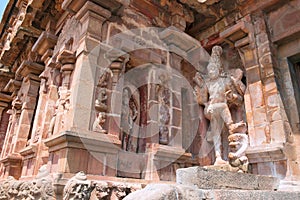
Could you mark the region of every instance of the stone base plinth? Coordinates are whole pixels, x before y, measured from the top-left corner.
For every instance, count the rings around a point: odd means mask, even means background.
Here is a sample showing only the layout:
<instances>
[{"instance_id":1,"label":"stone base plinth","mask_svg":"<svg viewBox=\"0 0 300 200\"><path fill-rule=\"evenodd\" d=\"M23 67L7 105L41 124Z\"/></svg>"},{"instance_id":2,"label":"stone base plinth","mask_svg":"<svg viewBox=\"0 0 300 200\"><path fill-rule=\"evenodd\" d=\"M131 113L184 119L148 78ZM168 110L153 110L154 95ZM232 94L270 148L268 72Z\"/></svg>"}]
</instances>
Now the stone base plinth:
<instances>
[{"instance_id":1,"label":"stone base plinth","mask_svg":"<svg viewBox=\"0 0 300 200\"><path fill-rule=\"evenodd\" d=\"M0 159L0 163L2 163L4 168L4 173L2 178L7 178L8 176L12 176L16 179L19 179L21 175L21 167L22 159L20 155L16 154L17 155L11 154L1 160Z\"/></svg>"},{"instance_id":2,"label":"stone base plinth","mask_svg":"<svg viewBox=\"0 0 300 200\"><path fill-rule=\"evenodd\" d=\"M249 161L250 167L250 173L271 176L275 176L281 179L285 179L287 172L287 160L286 156L284 152L284 148L282 144L273 144L271 145L264 145L253 147L249 147L246 152L246 155Z\"/></svg>"},{"instance_id":3,"label":"stone base plinth","mask_svg":"<svg viewBox=\"0 0 300 200\"><path fill-rule=\"evenodd\" d=\"M80 171L84 171L85 173L89 175L112 176L116 176L117 162L117 155L120 148L120 141L112 135L88 132L83 133L67 131L57 135L54 135L50 138L45 141L45 145L49 148L49 157L50 173L60 173L65 175L66 174L74 174Z\"/></svg>"},{"instance_id":4,"label":"stone base plinth","mask_svg":"<svg viewBox=\"0 0 300 200\"><path fill-rule=\"evenodd\" d=\"M190 186L196 186L201 189L231 189L252 190L277 190L280 182L278 178L268 176L264 176L249 174L224 171L208 169L200 167L189 167L191 168L178 169L176 175L176 179L177 183Z\"/></svg>"},{"instance_id":5,"label":"stone base plinth","mask_svg":"<svg viewBox=\"0 0 300 200\"><path fill-rule=\"evenodd\" d=\"M147 144L147 168L145 178L147 180L167 181L171 181L175 182L176 176L176 171L178 168L189 167L193 165L193 161L191 158L191 154L185 152L185 150L179 147L174 147L165 145L155 144Z\"/></svg>"},{"instance_id":6,"label":"stone base plinth","mask_svg":"<svg viewBox=\"0 0 300 200\"><path fill-rule=\"evenodd\" d=\"M240 199L247 200L251 200L255 199L256 200L275 199L294 200L299 199L300 194L299 190L298 192L269 191L249 190L228 190L212 189L210 190L198 189L193 186L188 186L176 184L149 184L143 189L135 192L128 195L124 200L139 200L142 198L144 200L175 199L179 199L212 200L242 200Z\"/></svg>"}]
</instances>

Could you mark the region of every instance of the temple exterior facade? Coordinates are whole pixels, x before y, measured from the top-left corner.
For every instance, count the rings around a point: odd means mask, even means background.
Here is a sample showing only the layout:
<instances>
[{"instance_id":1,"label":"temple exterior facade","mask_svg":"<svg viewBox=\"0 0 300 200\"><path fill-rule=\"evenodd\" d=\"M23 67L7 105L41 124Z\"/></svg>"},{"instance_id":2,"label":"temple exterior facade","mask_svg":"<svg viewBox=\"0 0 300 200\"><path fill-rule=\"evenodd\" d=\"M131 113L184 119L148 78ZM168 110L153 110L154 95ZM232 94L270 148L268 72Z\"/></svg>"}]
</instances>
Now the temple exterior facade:
<instances>
[{"instance_id":1,"label":"temple exterior facade","mask_svg":"<svg viewBox=\"0 0 300 200\"><path fill-rule=\"evenodd\" d=\"M27 181L29 190L30 184L39 185L46 177L56 187L48 195L64 196L64 200L78 194L72 190L74 181L88 186L79 190L96 189L99 199L106 191L105 187L115 188L115 195L120 198L150 182L165 181L175 181L176 169L194 166L206 166L228 162L239 170L254 174L275 176L283 180L296 181L300 179L300 100L300 0L267 0L263 1L249 0L208 0L202 2L195 0L10 0L7 6L0 25L0 180Z\"/></svg>"}]
</instances>

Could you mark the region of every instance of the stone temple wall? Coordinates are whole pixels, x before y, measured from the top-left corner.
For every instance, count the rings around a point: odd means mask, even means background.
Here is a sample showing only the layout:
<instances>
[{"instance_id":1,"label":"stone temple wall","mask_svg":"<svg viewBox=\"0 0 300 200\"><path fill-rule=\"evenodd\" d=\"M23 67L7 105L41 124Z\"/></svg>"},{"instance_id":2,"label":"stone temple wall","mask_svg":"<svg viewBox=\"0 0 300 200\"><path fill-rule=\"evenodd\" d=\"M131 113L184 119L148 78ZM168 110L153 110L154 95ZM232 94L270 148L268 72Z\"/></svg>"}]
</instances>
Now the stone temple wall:
<instances>
[{"instance_id":1,"label":"stone temple wall","mask_svg":"<svg viewBox=\"0 0 300 200\"><path fill-rule=\"evenodd\" d=\"M61 194L64 186L78 172L83 171L89 180L115 182L137 182L142 185L155 181L175 181L176 170L183 167L212 165L217 157L214 146L207 141L211 121L205 115L207 104L199 104L194 91L196 84L194 80L198 72L205 78L208 73L207 63L211 62L212 46L219 45L224 49L221 58L223 74L229 77L234 70L240 69L243 73L240 79L245 88L241 96L243 103L240 112L230 110L235 123L243 120L247 125L248 148L245 153L249 161L249 171L255 174L276 176L282 179L298 180L300 174L299 165L299 87L299 32L299 0L286 1L278 0L257 1L235 0L229 3L223 0L208 0L203 3L191 0L111 0L61 0L43 1L10 0L8 4L1 23L0 50L0 138L3 138L0 159L0 176L3 180L11 176L22 181L34 179L41 166L46 166ZM222 158L228 161L228 131L225 127L222 131ZM204 92L200 97L205 98Z\"/></svg>"}]
</instances>

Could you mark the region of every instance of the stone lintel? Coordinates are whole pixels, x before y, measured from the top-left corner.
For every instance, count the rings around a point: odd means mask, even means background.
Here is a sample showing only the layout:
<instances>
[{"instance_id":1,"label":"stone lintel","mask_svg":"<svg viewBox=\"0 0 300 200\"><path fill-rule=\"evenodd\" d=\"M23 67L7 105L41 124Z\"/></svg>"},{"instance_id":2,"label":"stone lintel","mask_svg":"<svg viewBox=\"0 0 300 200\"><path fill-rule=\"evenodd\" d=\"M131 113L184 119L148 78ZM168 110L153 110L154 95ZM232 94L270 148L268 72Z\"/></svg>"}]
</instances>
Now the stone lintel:
<instances>
[{"instance_id":1,"label":"stone lintel","mask_svg":"<svg viewBox=\"0 0 300 200\"><path fill-rule=\"evenodd\" d=\"M44 55L47 50L52 49L55 45L57 41L58 37L55 35L49 32L44 31L40 36L32 48L32 51L37 53L42 56L43 55Z\"/></svg>"},{"instance_id":2,"label":"stone lintel","mask_svg":"<svg viewBox=\"0 0 300 200\"><path fill-rule=\"evenodd\" d=\"M0 92L0 100L1 102L10 103L12 101L12 97L11 96Z\"/></svg>"},{"instance_id":3,"label":"stone lintel","mask_svg":"<svg viewBox=\"0 0 300 200\"><path fill-rule=\"evenodd\" d=\"M298 23L297 25L290 29L278 35L272 37L272 42L279 44L281 44L294 38L295 38L299 37L300 33L300 26Z\"/></svg>"},{"instance_id":4,"label":"stone lintel","mask_svg":"<svg viewBox=\"0 0 300 200\"><path fill-rule=\"evenodd\" d=\"M160 33L159 34L160 39L166 43L169 46L173 45L177 47L182 51L187 53L196 49L200 47L201 46L199 42L200 41L198 41L190 36L188 36L182 31L181 31L175 27L171 27L167 29L166 29Z\"/></svg>"},{"instance_id":5,"label":"stone lintel","mask_svg":"<svg viewBox=\"0 0 300 200\"><path fill-rule=\"evenodd\" d=\"M35 62L29 61L23 61L20 66L16 72L16 74L20 75L24 77L25 77L30 74L39 75L42 73L45 67L42 65Z\"/></svg>"},{"instance_id":6,"label":"stone lintel","mask_svg":"<svg viewBox=\"0 0 300 200\"><path fill-rule=\"evenodd\" d=\"M249 26L246 22L242 21L238 22L238 23L222 32L221 32L219 36L228 43L234 46L237 41L239 41L239 44L237 45L240 45L240 43L244 43L246 41L242 40L240 40L248 36L249 30Z\"/></svg>"},{"instance_id":7,"label":"stone lintel","mask_svg":"<svg viewBox=\"0 0 300 200\"><path fill-rule=\"evenodd\" d=\"M286 160L286 157L284 153L283 144L279 144L275 145L264 145L252 147L248 147L246 154L249 160L249 163L253 163L272 162L277 161Z\"/></svg>"},{"instance_id":8,"label":"stone lintel","mask_svg":"<svg viewBox=\"0 0 300 200\"><path fill-rule=\"evenodd\" d=\"M98 135L93 132L83 133L82 134L74 132L68 131L67 131L57 135L54 135L48 139L44 141L45 145L50 148L49 149L49 153L50 152L58 151L65 148L70 148L83 149L88 151L97 152L115 153L116 154L120 148L120 141L116 141L115 138L114 138L107 134L98 134Z\"/></svg>"},{"instance_id":9,"label":"stone lintel","mask_svg":"<svg viewBox=\"0 0 300 200\"><path fill-rule=\"evenodd\" d=\"M277 178L269 176L264 176L249 174L232 172L207 169L200 167L189 167L191 168L178 169L176 172L176 183L189 186L196 186L200 189L230 189L251 190L277 190L279 186L280 180Z\"/></svg>"}]
</instances>

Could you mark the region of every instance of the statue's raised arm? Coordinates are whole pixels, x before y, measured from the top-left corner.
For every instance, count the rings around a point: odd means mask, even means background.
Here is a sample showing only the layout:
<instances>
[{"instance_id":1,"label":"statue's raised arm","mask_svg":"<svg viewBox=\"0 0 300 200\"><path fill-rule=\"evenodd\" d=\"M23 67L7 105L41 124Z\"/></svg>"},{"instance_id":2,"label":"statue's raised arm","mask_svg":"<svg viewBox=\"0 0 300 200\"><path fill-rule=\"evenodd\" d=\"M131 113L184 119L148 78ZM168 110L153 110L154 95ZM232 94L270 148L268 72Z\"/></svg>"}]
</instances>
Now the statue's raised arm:
<instances>
[{"instance_id":1,"label":"statue's raised arm","mask_svg":"<svg viewBox=\"0 0 300 200\"><path fill-rule=\"evenodd\" d=\"M199 73L198 71L193 79L194 83L195 81L194 93L196 97L198 104L202 105L206 105L208 101L208 89L206 85L205 80L201 74L200 75L200 71Z\"/></svg>"}]
</instances>

